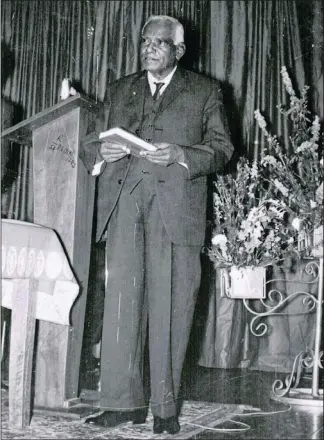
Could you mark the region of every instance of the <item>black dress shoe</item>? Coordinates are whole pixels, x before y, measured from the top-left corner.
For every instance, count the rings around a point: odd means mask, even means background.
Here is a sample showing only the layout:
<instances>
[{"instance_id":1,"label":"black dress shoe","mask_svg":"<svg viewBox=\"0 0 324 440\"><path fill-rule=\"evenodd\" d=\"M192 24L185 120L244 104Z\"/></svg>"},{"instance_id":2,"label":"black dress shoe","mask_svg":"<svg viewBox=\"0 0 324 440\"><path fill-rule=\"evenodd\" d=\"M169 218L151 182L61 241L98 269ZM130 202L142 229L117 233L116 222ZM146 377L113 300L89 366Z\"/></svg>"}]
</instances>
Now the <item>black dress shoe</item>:
<instances>
[{"instance_id":1,"label":"black dress shoe","mask_svg":"<svg viewBox=\"0 0 324 440\"><path fill-rule=\"evenodd\" d=\"M133 412L133 416L132 420L134 425L139 424L144 424L146 421L147 416L148 412L148 409L142 408L144 409L138 409L134 411Z\"/></svg>"},{"instance_id":2,"label":"black dress shoe","mask_svg":"<svg viewBox=\"0 0 324 440\"><path fill-rule=\"evenodd\" d=\"M174 416L164 419L157 416L154 416L154 418L153 433L158 434L165 432L165 431L170 434L175 434L179 432L180 431L180 427L177 416Z\"/></svg>"},{"instance_id":3,"label":"black dress shoe","mask_svg":"<svg viewBox=\"0 0 324 440\"><path fill-rule=\"evenodd\" d=\"M141 424L145 423L146 419L146 412L143 410L136 410L132 411L122 411L124 412L116 411L106 411L98 416L91 417L85 420L85 423L88 424L101 426L108 427L114 427L118 425L126 422L131 421L135 424Z\"/></svg>"}]
</instances>

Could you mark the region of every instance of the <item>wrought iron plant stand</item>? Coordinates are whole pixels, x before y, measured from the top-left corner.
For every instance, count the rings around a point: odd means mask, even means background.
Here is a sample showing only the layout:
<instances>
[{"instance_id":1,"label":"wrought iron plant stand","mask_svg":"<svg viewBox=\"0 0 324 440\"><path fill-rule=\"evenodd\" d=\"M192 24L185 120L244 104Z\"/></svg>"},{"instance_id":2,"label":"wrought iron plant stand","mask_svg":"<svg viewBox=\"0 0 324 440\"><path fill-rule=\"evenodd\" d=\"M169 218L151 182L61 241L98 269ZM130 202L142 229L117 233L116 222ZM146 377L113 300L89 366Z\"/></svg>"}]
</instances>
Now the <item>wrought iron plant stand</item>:
<instances>
[{"instance_id":1,"label":"wrought iron plant stand","mask_svg":"<svg viewBox=\"0 0 324 440\"><path fill-rule=\"evenodd\" d=\"M300 294L303 296L303 302L308 308L307 313L315 310L316 319L315 326L315 339L313 349L306 349L302 351L295 357L291 373L287 375L284 381L278 379L273 383L270 398L284 403L306 406L318 407L323 409L323 389L319 389L320 369L323 369L323 351L321 351L322 315L323 291L323 255L317 260L313 259L307 263L304 270L307 274L312 276L313 280L309 283L318 283L318 292L317 296L307 292L301 291L297 291L290 294L284 298L283 294L277 290L272 290L268 293L268 297L274 305L270 306L262 298L260 301L266 311L260 312L251 308L247 299L243 299L244 306L254 316L250 323L250 330L252 334L259 337L264 335L268 329L267 323L259 322L260 318L265 318L271 316L285 314L280 311L284 305ZM311 388L299 388L300 380L305 369L312 369L312 384Z\"/></svg>"},{"instance_id":2,"label":"wrought iron plant stand","mask_svg":"<svg viewBox=\"0 0 324 440\"><path fill-rule=\"evenodd\" d=\"M311 279L307 284L316 286L318 284L317 295L300 290L284 296L282 292L276 289L270 290L267 295L269 301L266 301L266 284L280 280L271 280L265 281L266 275L264 267L263 278L260 285L260 272L246 268L239 271L235 268L221 270L221 296L242 299L245 307L253 316L249 325L251 333L258 337L265 335L268 330L268 325L259 319L277 315L286 315L283 309L287 303L298 296L303 296L302 301L307 310L301 313L315 312L316 319L315 324L315 335L313 349L306 348L295 357L292 370L286 377L284 381L278 379L273 383L270 398L284 403L323 408L323 389L320 389L320 369L323 369L323 352L321 350L322 314L323 292L323 244L315 247L311 246L311 256L303 270ZM302 376L306 369L312 371L311 379L312 383L311 389L299 387ZM259 311L252 308L248 300L259 300L263 311ZM247 329L246 337L250 331ZM256 269L260 271L261 267Z\"/></svg>"}]
</instances>

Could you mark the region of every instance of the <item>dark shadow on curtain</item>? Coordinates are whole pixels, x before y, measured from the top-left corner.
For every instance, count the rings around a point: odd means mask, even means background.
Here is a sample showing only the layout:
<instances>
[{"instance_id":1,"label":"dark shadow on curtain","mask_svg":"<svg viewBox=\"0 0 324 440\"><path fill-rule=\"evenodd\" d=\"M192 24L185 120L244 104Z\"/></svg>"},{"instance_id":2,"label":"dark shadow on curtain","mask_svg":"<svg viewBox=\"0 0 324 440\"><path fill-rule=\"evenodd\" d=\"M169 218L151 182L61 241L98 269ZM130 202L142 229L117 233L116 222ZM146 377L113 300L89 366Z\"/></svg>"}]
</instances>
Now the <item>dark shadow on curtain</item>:
<instances>
[{"instance_id":1,"label":"dark shadow on curtain","mask_svg":"<svg viewBox=\"0 0 324 440\"><path fill-rule=\"evenodd\" d=\"M199 61L202 49L200 46L200 35L199 31L195 26L191 20L187 20L183 19L181 21L184 27L185 43L186 47L186 51L182 58L181 57L180 64L186 69L191 70L197 72L199 71Z\"/></svg>"},{"instance_id":2,"label":"dark shadow on curtain","mask_svg":"<svg viewBox=\"0 0 324 440\"><path fill-rule=\"evenodd\" d=\"M313 16L315 9L311 7L307 7L304 0L303 1L299 0L296 4L297 17L299 25L299 30L301 42L301 46L304 59L305 63L308 67L305 71L305 84L311 85L313 81L312 74L314 66L313 65L313 54L314 38L309 30L312 28L313 20ZM313 96L310 92L308 100L309 104L309 108L313 111L315 110L314 107ZM294 72L288 72L291 76L293 84L296 88L296 82L294 76ZM323 46L323 40L322 43ZM323 69L323 63L322 66Z\"/></svg>"},{"instance_id":3,"label":"dark shadow on curtain","mask_svg":"<svg viewBox=\"0 0 324 440\"><path fill-rule=\"evenodd\" d=\"M246 146L244 141L242 125L243 117L242 110L239 109L237 102L235 99L233 86L227 81L221 81L221 86L226 114L231 140L235 150L233 154L224 171L224 174L235 173L237 161L238 161L239 157L247 155L247 151Z\"/></svg>"},{"instance_id":4,"label":"dark shadow on curtain","mask_svg":"<svg viewBox=\"0 0 324 440\"><path fill-rule=\"evenodd\" d=\"M14 125L22 119L23 111L22 106L18 105L7 98L3 94L6 83L13 71L15 66L15 57L13 52L3 39L1 42L1 131L2 131ZM8 141L1 141L1 196L6 193L18 177L19 171L19 146ZM1 339L4 343L1 361L1 375L3 380L8 379L9 368L10 334L11 310L1 307ZM5 219L8 215L7 211L2 205L1 199L1 217ZM6 325L6 331L4 335L2 334L4 322Z\"/></svg>"},{"instance_id":5,"label":"dark shadow on curtain","mask_svg":"<svg viewBox=\"0 0 324 440\"><path fill-rule=\"evenodd\" d=\"M1 131L2 131L14 125L23 119L23 107L16 103L5 97L3 92L7 81L14 71L15 65L15 56L9 45L3 40L1 42ZM19 167L19 146L8 141L1 141L1 193L4 195L18 177ZM1 217L7 217L6 213L2 209Z\"/></svg>"}]
</instances>

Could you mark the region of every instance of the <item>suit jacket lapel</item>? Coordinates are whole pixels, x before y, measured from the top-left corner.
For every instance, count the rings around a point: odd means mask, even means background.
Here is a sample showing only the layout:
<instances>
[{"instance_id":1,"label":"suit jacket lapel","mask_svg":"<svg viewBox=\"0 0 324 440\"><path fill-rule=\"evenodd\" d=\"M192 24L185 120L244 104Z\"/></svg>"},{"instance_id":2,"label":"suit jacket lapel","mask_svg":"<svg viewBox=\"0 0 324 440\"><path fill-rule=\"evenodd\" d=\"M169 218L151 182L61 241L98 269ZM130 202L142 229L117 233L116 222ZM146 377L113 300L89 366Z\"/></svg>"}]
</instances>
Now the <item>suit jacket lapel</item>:
<instances>
[{"instance_id":1,"label":"suit jacket lapel","mask_svg":"<svg viewBox=\"0 0 324 440\"><path fill-rule=\"evenodd\" d=\"M137 119L141 120L141 117L143 113L145 97L150 91L146 71L141 71L138 76L135 77L128 92L130 97L127 103L126 102L127 113L137 115ZM159 113L165 110L187 85L187 75L185 70L179 65L170 83L163 94L160 104L157 111Z\"/></svg>"},{"instance_id":2,"label":"suit jacket lapel","mask_svg":"<svg viewBox=\"0 0 324 440\"><path fill-rule=\"evenodd\" d=\"M181 92L186 86L187 82L187 77L186 72L179 64L170 83L163 94L161 102L159 107L158 112L164 111L171 103Z\"/></svg>"},{"instance_id":3,"label":"suit jacket lapel","mask_svg":"<svg viewBox=\"0 0 324 440\"><path fill-rule=\"evenodd\" d=\"M143 106L144 102L146 89L148 86L148 84L145 71L140 71L139 76L134 79L132 84L131 85L130 94L130 98L127 104L127 106L135 107L137 112L137 110L142 111Z\"/></svg>"}]
</instances>

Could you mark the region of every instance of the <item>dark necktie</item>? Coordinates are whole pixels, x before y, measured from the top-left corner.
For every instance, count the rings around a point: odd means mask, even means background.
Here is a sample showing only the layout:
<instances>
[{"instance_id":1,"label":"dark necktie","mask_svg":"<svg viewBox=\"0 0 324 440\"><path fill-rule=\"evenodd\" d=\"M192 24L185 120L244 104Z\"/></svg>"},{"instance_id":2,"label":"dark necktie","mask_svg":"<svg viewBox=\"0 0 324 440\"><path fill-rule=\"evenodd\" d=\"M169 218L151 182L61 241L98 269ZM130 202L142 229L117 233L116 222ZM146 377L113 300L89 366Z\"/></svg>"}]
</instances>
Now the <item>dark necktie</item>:
<instances>
[{"instance_id":1,"label":"dark necktie","mask_svg":"<svg viewBox=\"0 0 324 440\"><path fill-rule=\"evenodd\" d=\"M159 92L161 88L164 84L163 82L154 82L155 86L156 84L156 89L153 96L153 100L156 101L159 99Z\"/></svg>"}]
</instances>

